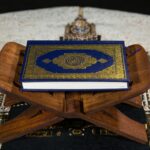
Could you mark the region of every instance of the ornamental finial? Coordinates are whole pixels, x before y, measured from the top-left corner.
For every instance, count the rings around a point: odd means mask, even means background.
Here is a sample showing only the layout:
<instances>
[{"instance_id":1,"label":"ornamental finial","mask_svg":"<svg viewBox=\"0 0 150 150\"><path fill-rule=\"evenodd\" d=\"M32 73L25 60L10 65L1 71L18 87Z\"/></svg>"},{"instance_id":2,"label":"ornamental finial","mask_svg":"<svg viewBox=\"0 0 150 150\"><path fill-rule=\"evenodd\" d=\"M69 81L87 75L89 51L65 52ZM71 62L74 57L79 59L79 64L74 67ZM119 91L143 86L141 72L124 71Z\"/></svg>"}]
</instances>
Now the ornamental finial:
<instances>
[{"instance_id":1,"label":"ornamental finial","mask_svg":"<svg viewBox=\"0 0 150 150\"><path fill-rule=\"evenodd\" d=\"M81 7L79 7L79 16L82 17L83 17L83 8Z\"/></svg>"},{"instance_id":2,"label":"ornamental finial","mask_svg":"<svg viewBox=\"0 0 150 150\"><path fill-rule=\"evenodd\" d=\"M95 24L87 22L87 21L83 16L83 8L81 7L79 7L79 10L77 18L70 24L68 24L66 25L64 37L63 37L60 39L67 40L100 40L100 36L96 34L96 31Z\"/></svg>"}]
</instances>

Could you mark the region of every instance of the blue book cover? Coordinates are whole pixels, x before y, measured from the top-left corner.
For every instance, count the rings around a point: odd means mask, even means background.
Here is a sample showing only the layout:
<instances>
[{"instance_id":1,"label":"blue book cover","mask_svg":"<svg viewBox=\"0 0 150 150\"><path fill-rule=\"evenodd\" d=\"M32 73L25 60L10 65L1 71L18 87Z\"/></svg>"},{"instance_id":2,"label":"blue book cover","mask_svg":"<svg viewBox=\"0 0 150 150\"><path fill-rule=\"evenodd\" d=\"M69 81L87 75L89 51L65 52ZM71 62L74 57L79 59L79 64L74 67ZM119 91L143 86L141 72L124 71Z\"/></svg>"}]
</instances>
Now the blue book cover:
<instances>
[{"instance_id":1,"label":"blue book cover","mask_svg":"<svg viewBox=\"0 0 150 150\"><path fill-rule=\"evenodd\" d=\"M127 84L129 80L127 70L125 50L124 41L28 41L25 55L24 62L22 69L21 80L24 89L35 90L59 90L64 89L68 90L89 89L93 90L94 89L126 89L128 88ZM126 87L120 87L122 86L118 84L124 84ZM70 87L64 87L68 85ZM82 86L88 86L85 88ZM115 87L116 83L118 85Z\"/></svg>"}]
</instances>

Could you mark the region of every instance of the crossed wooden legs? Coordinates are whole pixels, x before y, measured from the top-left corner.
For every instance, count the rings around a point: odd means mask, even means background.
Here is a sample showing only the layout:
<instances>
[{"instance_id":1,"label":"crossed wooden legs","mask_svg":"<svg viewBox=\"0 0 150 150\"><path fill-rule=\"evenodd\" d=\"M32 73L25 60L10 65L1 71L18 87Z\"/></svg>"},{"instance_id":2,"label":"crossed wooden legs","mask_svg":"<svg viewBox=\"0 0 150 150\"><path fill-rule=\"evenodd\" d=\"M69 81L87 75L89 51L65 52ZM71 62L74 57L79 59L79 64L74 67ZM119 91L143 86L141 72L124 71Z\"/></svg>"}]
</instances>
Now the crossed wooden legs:
<instances>
[{"instance_id":1,"label":"crossed wooden legs","mask_svg":"<svg viewBox=\"0 0 150 150\"><path fill-rule=\"evenodd\" d=\"M66 118L80 118L84 120L88 121L96 125L107 129L120 135L130 139L142 143L147 143L147 138L145 129L144 124L139 123L129 118L124 114L114 107L116 104L123 103L127 103L136 107L140 107L139 99L138 101L137 98L132 98L141 94L147 90L150 86L150 66L148 58L144 48L139 45L133 45L128 47L126 51L127 53L127 58L128 68L132 85L128 91L93 92L89 93L60 93L56 92L52 93L44 92L24 92L20 91L20 87L18 81L20 74L20 67L22 66L23 54L25 50L25 47L19 44L10 42L6 44L0 53L0 89L8 94L6 105L11 105L20 101L24 101L30 103L31 107L25 111L20 115L14 119L7 122L3 125L0 125L0 142L6 142L22 136L26 134L61 121Z\"/></svg>"},{"instance_id":2,"label":"crossed wooden legs","mask_svg":"<svg viewBox=\"0 0 150 150\"><path fill-rule=\"evenodd\" d=\"M82 110L82 104L78 99L78 95L74 94L75 96L72 95L66 94L64 102L64 107L62 113L58 112L54 112L50 109L33 104L26 110L21 114L16 117L16 118L11 120L0 126L0 142L3 143L17 138L40 129L59 122L66 118L79 118L85 120L94 124L100 127L106 128L107 129L117 134L138 142L145 144L147 141L147 136L145 131L145 127L144 125L133 120L129 118L124 114L114 107L110 107L104 110L98 111L100 112L85 114ZM19 101L20 100L15 100L8 97L6 103L6 105L10 105L15 103ZM72 96L74 97L74 100L71 99ZM57 95L56 93L57 97L61 96L62 95ZM137 97L135 100L137 104ZM132 98L132 103L134 103L134 101Z\"/></svg>"}]
</instances>

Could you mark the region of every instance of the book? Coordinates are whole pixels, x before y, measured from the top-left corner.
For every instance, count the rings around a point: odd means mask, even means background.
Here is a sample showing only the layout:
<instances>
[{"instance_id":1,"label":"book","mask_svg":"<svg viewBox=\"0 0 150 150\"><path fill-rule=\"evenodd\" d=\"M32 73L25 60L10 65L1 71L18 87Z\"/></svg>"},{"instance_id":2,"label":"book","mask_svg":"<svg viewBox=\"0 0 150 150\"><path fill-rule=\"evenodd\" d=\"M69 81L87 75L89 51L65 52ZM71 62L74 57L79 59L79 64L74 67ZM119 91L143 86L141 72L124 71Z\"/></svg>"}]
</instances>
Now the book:
<instances>
[{"instance_id":1,"label":"book","mask_svg":"<svg viewBox=\"0 0 150 150\"><path fill-rule=\"evenodd\" d=\"M124 41L28 41L24 58L24 61L20 78L23 90L47 90L51 91L62 90L108 90L128 89L128 84L129 80L126 62L126 55Z\"/></svg>"}]
</instances>

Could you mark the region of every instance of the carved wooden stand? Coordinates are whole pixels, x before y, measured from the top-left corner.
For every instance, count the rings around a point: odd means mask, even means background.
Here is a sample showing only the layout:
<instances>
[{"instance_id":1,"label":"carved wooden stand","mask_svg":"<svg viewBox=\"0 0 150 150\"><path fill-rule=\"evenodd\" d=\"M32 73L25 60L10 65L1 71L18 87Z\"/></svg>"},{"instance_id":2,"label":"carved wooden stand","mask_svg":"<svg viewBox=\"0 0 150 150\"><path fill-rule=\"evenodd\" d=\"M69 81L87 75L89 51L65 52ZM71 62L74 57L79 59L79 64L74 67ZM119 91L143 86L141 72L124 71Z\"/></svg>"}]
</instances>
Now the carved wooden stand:
<instances>
[{"instance_id":1,"label":"carved wooden stand","mask_svg":"<svg viewBox=\"0 0 150 150\"><path fill-rule=\"evenodd\" d=\"M4 47L0 53L0 86L1 90L7 94L6 100L6 105L11 105L16 103L19 101L25 101L31 104L31 107L18 116L14 119L7 122L3 125L0 125L0 142L4 143L8 141L22 136L26 134L45 127L59 122L66 118L80 118L96 125L107 129L120 135L140 143L145 143L148 141L144 125L129 118L115 107L115 105L123 102L131 105L139 107L140 105L140 101L138 96L148 89L150 86L150 66L147 55L143 48L139 45L135 45L129 46L127 50L128 62L129 71L132 84L129 90L125 91L103 92L62 92L55 92L51 93L45 92L21 92L19 85L15 79L19 77L19 72L22 62L22 53L26 47L16 43L7 43Z\"/></svg>"}]
</instances>

